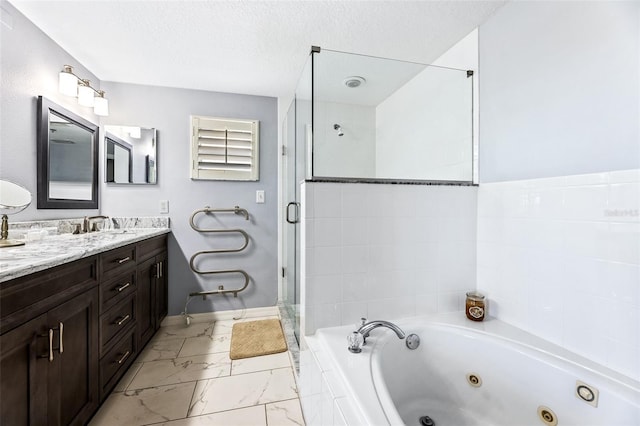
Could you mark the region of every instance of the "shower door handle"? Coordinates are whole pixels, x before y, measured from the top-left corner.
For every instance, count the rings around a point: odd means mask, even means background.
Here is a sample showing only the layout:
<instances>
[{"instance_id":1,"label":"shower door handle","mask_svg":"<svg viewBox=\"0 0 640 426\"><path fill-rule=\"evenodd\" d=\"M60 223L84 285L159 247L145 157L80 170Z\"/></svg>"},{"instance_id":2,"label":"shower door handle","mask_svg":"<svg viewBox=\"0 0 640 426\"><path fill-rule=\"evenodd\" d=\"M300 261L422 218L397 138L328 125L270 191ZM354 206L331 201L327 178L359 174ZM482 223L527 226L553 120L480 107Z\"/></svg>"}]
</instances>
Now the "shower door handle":
<instances>
[{"instance_id":1,"label":"shower door handle","mask_svg":"<svg viewBox=\"0 0 640 426\"><path fill-rule=\"evenodd\" d=\"M295 224L299 222L298 211L299 204L295 202L291 202L287 204L286 211L286 221L291 224ZM294 208L295 216L294 214L294 218L292 221L290 214L290 207L293 206Z\"/></svg>"}]
</instances>

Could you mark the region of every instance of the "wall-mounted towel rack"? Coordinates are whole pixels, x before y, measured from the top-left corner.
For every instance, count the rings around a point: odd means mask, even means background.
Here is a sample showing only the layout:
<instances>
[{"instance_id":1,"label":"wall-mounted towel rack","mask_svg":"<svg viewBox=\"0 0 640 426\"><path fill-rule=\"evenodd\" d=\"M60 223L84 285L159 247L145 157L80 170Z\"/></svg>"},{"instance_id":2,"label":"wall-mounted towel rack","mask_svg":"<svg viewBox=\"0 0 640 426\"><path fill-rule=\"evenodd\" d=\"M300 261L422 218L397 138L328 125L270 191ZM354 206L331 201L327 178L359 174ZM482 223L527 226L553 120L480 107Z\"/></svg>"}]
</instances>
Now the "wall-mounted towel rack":
<instances>
[{"instance_id":1,"label":"wall-mounted towel rack","mask_svg":"<svg viewBox=\"0 0 640 426\"><path fill-rule=\"evenodd\" d=\"M249 214L247 210L237 206L229 209L211 208L205 205L205 208L194 211L189 221L191 226L195 231L205 233L240 233L244 238L244 243L241 247L228 249L221 249L205 250L197 252L192 256L189 263L192 271L198 274L203 275L231 274L235 273L243 275L244 279L244 285L238 289L224 289L224 285L219 285L217 290L194 292L190 293L190 296L202 296L205 300L207 295L224 294L232 293L236 298L238 293L246 289L249 283L250 277L244 270L238 269L214 270L200 270L195 265L195 259L199 256L210 254L214 254L238 252L242 251L248 246L249 240L249 236L243 229L205 229L198 227L195 223L194 219L198 214L225 213L232 213L244 215L245 220L249 220Z\"/></svg>"}]
</instances>

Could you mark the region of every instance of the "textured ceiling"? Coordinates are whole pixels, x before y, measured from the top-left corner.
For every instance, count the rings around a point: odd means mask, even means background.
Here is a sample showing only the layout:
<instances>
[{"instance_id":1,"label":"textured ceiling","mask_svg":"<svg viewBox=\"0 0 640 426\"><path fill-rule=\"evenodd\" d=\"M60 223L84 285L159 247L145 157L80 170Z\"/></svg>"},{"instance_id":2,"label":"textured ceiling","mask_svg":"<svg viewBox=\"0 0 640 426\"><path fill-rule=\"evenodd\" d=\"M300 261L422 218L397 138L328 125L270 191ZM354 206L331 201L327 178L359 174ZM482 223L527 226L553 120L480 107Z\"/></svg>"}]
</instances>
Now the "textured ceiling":
<instances>
[{"instance_id":1,"label":"textured ceiling","mask_svg":"<svg viewBox=\"0 0 640 426\"><path fill-rule=\"evenodd\" d=\"M290 96L294 91L311 46L416 62L429 63L487 19L496 9L503 5L503 1L182 1L139 0L135 1L50 0L46 1L10 0L13 5L101 80L269 96Z\"/></svg>"}]
</instances>

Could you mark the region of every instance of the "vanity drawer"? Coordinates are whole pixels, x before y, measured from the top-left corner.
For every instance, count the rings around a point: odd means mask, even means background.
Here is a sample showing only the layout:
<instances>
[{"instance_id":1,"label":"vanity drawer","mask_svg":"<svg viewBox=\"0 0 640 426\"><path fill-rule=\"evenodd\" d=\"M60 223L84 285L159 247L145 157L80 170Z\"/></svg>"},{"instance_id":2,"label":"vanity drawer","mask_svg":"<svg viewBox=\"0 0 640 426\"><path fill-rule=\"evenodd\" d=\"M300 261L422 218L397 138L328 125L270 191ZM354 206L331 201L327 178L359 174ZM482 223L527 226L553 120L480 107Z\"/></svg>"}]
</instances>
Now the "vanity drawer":
<instances>
[{"instance_id":1,"label":"vanity drawer","mask_svg":"<svg viewBox=\"0 0 640 426\"><path fill-rule=\"evenodd\" d=\"M136 290L136 271L132 270L126 273L108 281L101 283L100 288L100 294L101 312L104 313L111 307L115 305L124 299L133 292Z\"/></svg>"},{"instance_id":2,"label":"vanity drawer","mask_svg":"<svg viewBox=\"0 0 640 426\"><path fill-rule=\"evenodd\" d=\"M143 261L167 249L167 236L165 235L152 238L142 241L137 244L137 249L138 257L139 261Z\"/></svg>"},{"instance_id":3,"label":"vanity drawer","mask_svg":"<svg viewBox=\"0 0 640 426\"><path fill-rule=\"evenodd\" d=\"M86 258L4 282L0 284L0 334L35 317L64 302L74 295L90 289L98 285L97 276L97 255Z\"/></svg>"},{"instance_id":4,"label":"vanity drawer","mask_svg":"<svg viewBox=\"0 0 640 426\"><path fill-rule=\"evenodd\" d=\"M104 353L108 346L115 341L135 323L136 301L135 294L132 294L124 300L100 316L100 338L101 348L100 352Z\"/></svg>"},{"instance_id":5,"label":"vanity drawer","mask_svg":"<svg viewBox=\"0 0 640 426\"><path fill-rule=\"evenodd\" d=\"M136 246L132 244L124 247L106 252L100 255L101 267L103 278L108 278L113 276L132 267L135 267L136 261Z\"/></svg>"},{"instance_id":6,"label":"vanity drawer","mask_svg":"<svg viewBox=\"0 0 640 426\"><path fill-rule=\"evenodd\" d=\"M108 351L100 361L100 380L101 400L105 398L126 371L129 365L131 365L137 354L137 347L135 333L135 328L133 328L109 351Z\"/></svg>"}]
</instances>

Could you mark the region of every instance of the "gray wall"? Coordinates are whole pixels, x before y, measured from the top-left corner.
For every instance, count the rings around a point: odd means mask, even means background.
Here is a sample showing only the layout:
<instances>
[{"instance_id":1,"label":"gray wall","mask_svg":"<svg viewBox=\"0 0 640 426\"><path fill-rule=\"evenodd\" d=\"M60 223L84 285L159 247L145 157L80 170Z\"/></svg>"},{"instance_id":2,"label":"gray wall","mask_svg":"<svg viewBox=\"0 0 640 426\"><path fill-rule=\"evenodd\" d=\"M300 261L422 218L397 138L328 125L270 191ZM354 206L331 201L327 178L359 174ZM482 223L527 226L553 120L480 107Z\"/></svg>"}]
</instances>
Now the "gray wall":
<instances>
[{"instance_id":1,"label":"gray wall","mask_svg":"<svg viewBox=\"0 0 640 426\"><path fill-rule=\"evenodd\" d=\"M640 168L640 2L509 2L480 27L479 40L480 70L480 182L490 182Z\"/></svg>"},{"instance_id":2,"label":"gray wall","mask_svg":"<svg viewBox=\"0 0 640 426\"><path fill-rule=\"evenodd\" d=\"M41 95L94 123L99 122L92 109L79 106L75 98L67 97L58 93L58 74L65 63L74 66L75 72L84 78L90 79L95 88L100 86L99 80L76 60L43 33L6 1L1 1L0 50L0 178L10 180L27 188L33 194L33 202L26 210L11 216L10 221L79 217L90 214L95 214L97 210L36 210L36 165L37 161L36 136L37 96Z\"/></svg>"},{"instance_id":3,"label":"gray wall","mask_svg":"<svg viewBox=\"0 0 640 426\"><path fill-rule=\"evenodd\" d=\"M189 304L189 312L204 312L275 305L277 296L277 100L271 98L126 84L100 81L10 5L2 0L1 48L0 145L0 178L11 180L24 186L32 192L35 202L24 211L11 217L12 221L79 217L90 214L97 214L97 210L37 210L35 205L36 187L36 96L42 95L93 122L101 125L100 134L102 140L105 124L139 125L158 128L158 186L109 186L104 183L104 142L100 140L100 212L112 216L159 216L159 200L169 200L172 231L169 248L170 314L179 314L183 309L188 292L204 289L216 289L219 283L228 288L235 287L235 280L210 278L198 279L189 269L188 260L196 251L214 248L219 244L233 247L240 244L240 240L199 235L189 227L188 220L193 210L209 205L213 207L232 207L237 204L247 209L252 217L249 223L234 214L219 216L220 221L203 223L212 227L243 227L251 237L249 248L241 254L220 256L202 266L206 268L244 268L252 278L251 287L237 298L217 296L204 301L198 297ZM191 181L189 177L189 114L260 119L260 182ZM91 79L92 84L106 90L110 103L110 116L98 120L90 108L78 106L76 100L58 94L58 73L64 64L73 65L80 76ZM255 192L258 188L266 191L266 204L255 204Z\"/></svg>"},{"instance_id":4,"label":"gray wall","mask_svg":"<svg viewBox=\"0 0 640 426\"><path fill-rule=\"evenodd\" d=\"M206 206L228 208L238 205L248 210L252 219L248 222L235 214L220 214L200 225L213 228L244 228L252 238L248 249L241 253L210 256L211 261L202 266L213 269L243 268L252 278L251 287L236 298L216 296L207 299L195 298L189 303L189 312L205 312L250 307L273 306L277 301L277 101L273 98L118 83L104 81L103 85L110 100L110 116L102 119L102 125L133 125L157 128L157 155L158 185L144 186L101 185L101 212L115 216L153 216L159 214L159 200L169 200L172 235L170 242L169 282L170 314L177 314L182 311L189 292L204 289L216 290L219 283L228 288L240 287L242 283L225 277L196 277L189 268L189 259L196 251L241 246L242 239L200 234L191 229L188 222L193 211ZM255 119L260 120L260 180L256 182L198 181L190 180L190 115ZM259 189L266 191L266 204L255 204L255 193Z\"/></svg>"}]
</instances>

